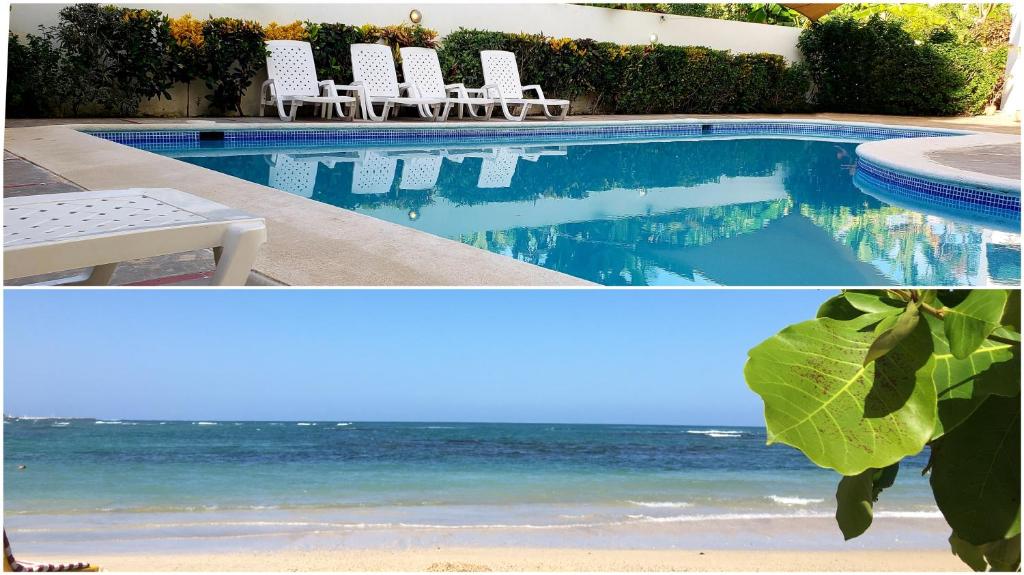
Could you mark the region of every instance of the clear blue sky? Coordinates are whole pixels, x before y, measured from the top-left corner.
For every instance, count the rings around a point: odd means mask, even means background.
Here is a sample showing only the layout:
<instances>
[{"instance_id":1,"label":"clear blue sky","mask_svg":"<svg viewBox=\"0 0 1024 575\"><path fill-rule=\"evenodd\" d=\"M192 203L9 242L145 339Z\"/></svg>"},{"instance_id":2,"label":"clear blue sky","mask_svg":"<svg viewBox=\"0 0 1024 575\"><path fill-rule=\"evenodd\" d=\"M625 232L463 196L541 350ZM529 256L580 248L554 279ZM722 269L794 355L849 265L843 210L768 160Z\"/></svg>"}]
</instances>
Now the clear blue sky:
<instances>
[{"instance_id":1,"label":"clear blue sky","mask_svg":"<svg viewBox=\"0 0 1024 575\"><path fill-rule=\"evenodd\" d=\"M96 290L6 290L4 306L4 412L13 414L148 419L562 422L762 425L762 403L744 384L742 372L747 350L788 324L810 318L831 292L810 290L588 291L438 291L246 290L242 291Z\"/></svg>"}]
</instances>

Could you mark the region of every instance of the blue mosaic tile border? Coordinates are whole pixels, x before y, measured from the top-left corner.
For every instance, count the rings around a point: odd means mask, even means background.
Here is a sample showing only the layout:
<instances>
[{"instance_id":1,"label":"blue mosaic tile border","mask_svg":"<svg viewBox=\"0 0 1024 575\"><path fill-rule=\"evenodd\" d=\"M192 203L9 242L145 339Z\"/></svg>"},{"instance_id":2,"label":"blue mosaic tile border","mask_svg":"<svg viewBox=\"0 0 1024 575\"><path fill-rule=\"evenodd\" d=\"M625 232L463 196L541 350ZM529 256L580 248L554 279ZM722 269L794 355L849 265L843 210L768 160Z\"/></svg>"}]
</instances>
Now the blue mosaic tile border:
<instances>
[{"instance_id":1,"label":"blue mosaic tile border","mask_svg":"<svg viewBox=\"0 0 1024 575\"><path fill-rule=\"evenodd\" d=\"M150 131L127 130L123 131L85 131L91 135L117 143L133 146L156 146L167 145L175 147L183 147L193 143L198 144L199 140L199 131L193 130L154 130Z\"/></svg>"},{"instance_id":2,"label":"blue mosaic tile border","mask_svg":"<svg viewBox=\"0 0 1024 575\"><path fill-rule=\"evenodd\" d=\"M374 142L380 144L403 143L447 143L451 142L480 143L539 141L576 141L601 138L630 139L708 135L772 135L837 137L865 140L955 135L955 133L920 129L817 123L783 122L708 122L710 123L634 124L591 126L565 124L560 126L456 127L422 128L360 128L342 127L295 129L225 129L222 134L225 144L242 147L287 143L313 144ZM118 143L150 149L158 149L170 145L181 147L198 142L200 132L195 130L96 131L89 133Z\"/></svg>"},{"instance_id":3,"label":"blue mosaic tile border","mask_svg":"<svg viewBox=\"0 0 1024 575\"><path fill-rule=\"evenodd\" d=\"M870 184L880 187L895 197L919 201L924 201L956 210L963 210L982 215L1020 220L1020 196L1008 193L978 188L966 185L927 179L891 170L860 158L857 163L857 176Z\"/></svg>"}]
</instances>

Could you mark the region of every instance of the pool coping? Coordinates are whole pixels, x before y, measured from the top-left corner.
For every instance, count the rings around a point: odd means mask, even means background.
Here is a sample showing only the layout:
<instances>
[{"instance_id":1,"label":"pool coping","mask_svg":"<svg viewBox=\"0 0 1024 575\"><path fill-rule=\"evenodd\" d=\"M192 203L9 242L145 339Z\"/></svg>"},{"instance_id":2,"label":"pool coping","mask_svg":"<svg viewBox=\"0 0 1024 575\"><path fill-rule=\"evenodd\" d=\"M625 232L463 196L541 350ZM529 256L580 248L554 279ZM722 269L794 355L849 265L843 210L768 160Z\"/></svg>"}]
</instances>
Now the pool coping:
<instances>
[{"instance_id":1,"label":"pool coping","mask_svg":"<svg viewBox=\"0 0 1024 575\"><path fill-rule=\"evenodd\" d=\"M529 129L537 127L639 126L643 125L741 123L813 124L946 133L955 137L915 137L869 143L898 142L905 150L908 142L925 139L951 141L988 134L956 129L848 121L767 118L731 119L686 118L678 119L555 122L531 121L520 125L503 122L393 123L243 123L221 124L206 121L159 124L69 124L7 129L4 148L85 188L174 187L266 218L270 239L257 260L255 270L274 281L290 285L473 286L595 286L585 280L437 236L267 187L95 136L91 132L131 132L187 130L223 132L241 130L379 130L475 128L494 129ZM1002 135L1017 142L1018 135Z\"/></svg>"}]
</instances>

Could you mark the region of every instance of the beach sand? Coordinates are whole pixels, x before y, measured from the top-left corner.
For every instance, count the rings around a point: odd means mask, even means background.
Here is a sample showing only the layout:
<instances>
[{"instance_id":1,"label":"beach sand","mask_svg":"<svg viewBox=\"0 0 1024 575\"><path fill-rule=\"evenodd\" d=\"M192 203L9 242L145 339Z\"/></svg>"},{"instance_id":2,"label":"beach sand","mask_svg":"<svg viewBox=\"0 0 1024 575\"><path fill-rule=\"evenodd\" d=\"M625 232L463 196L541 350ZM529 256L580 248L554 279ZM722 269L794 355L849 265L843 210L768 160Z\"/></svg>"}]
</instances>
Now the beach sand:
<instances>
[{"instance_id":1,"label":"beach sand","mask_svg":"<svg viewBox=\"0 0 1024 575\"><path fill-rule=\"evenodd\" d=\"M929 550L873 551L799 551L711 550L631 550L503 548L432 548L396 550L335 550L157 555L127 554L83 558L109 571L422 571L445 572L474 571L894 571L970 571L948 551Z\"/></svg>"}]
</instances>

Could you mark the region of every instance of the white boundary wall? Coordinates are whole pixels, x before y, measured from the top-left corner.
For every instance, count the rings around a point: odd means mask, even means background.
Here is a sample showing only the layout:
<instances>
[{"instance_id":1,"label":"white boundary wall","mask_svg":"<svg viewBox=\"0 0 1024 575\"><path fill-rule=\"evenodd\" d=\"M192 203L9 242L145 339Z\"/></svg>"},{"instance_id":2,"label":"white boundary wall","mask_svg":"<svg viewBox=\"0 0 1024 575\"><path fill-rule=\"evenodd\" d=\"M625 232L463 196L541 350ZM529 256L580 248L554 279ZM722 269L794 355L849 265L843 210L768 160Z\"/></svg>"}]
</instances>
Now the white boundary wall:
<instances>
[{"instance_id":1,"label":"white boundary wall","mask_svg":"<svg viewBox=\"0 0 1024 575\"><path fill-rule=\"evenodd\" d=\"M647 44L652 34L657 34L659 43L670 45L703 46L740 53L759 52L779 54L792 61L800 58L796 45L801 29L797 28L678 16L555 3L489 4L379 3L341 4L304 4L281 2L275 4L206 4L120 3L116 5L156 9L174 18L189 13L196 17L219 16L249 19L265 24L272 22L289 23L296 20L331 23L389 25L407 23L410 11L415 8L421 12L423 26L437 31L441 38L461 27L515 33L542 33L552 37L587 38L624 44ZM209 93L201 81L193 81L188 85L180 84L171 89L172 100L156 99L142 102L139 110L143 115L185 117L204 115L207 105L204 96ZM59 11L68 4L15 3L10 5L10 30L17 34L38 33L39 25L50 26L57 23ZM240 105L246 115L258 115L258 88L266 78L264 70L256 74ZM347 83L351 78L333 78L338 82Z\"/></svg>"},{"instance_id":2,"label":"white boundary wall","mask_svg":"<svg viewBox=\"0 0 1024 575\"><path fill-rule=\"evenodd\" d=\"M384 26L409 22L408 15L414 7L422 13L422 25L438 31L441 37L461 27L496 31L538 33L556 37L587 38L624 44L647 44L653 32L661 44L701 46L738 52L762 52L779 54L792 61L800 58L796 45L800 28L668 15L565 4L479 4L388 3L362 4L296 4L282 2L274 4L144 4L149 8L159 10L172 17L190 13L200 19L208 15L253 19L265 24L270 22L287 23L297 20L320 22L338 22L355 25L372 24ZM68 4L26 4L12 3L10 9L10 27L15 34L35 33L40 25L56 24L58 11ZM117 5L139 7L143 5L121 3Z\"/></svg>"}]
</instances>

